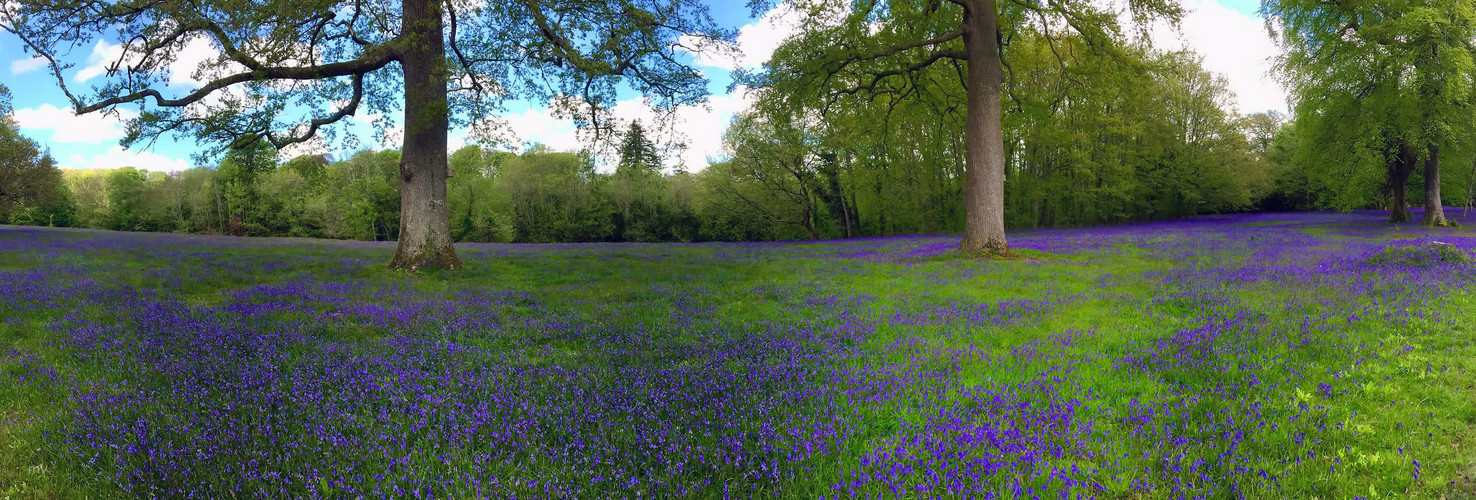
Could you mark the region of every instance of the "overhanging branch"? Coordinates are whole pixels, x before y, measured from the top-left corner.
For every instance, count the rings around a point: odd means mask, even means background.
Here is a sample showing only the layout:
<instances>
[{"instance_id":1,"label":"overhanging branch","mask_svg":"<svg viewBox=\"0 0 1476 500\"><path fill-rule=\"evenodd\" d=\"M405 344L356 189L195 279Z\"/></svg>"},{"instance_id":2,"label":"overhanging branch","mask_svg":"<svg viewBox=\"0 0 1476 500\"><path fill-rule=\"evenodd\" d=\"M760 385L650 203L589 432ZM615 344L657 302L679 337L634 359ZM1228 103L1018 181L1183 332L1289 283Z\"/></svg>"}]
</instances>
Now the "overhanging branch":
<instances>
[{"instance_id":1,"label":"overhanging branch","mask_svg":"<svg viewBox=\"0 0 1476 500\"><path fill-rule=\"evenodd\" d=\"M231 85L253 81L272 80L290 80L294 81L327 79L348 76L361 76L378 70L399 59L399 53L389 43L370 48L360 59L318 66L294 67L265 67L260 70L234 74L214 80L197 90L179 99L168 99L155 89L144 89L126 95L113 97L88 105L82 105L74 99L78 114L84 114L112 106L140 101L151 97L155 105L163 107L184 107L199 101L216 91Z\"/></svg>"}]
</instances>

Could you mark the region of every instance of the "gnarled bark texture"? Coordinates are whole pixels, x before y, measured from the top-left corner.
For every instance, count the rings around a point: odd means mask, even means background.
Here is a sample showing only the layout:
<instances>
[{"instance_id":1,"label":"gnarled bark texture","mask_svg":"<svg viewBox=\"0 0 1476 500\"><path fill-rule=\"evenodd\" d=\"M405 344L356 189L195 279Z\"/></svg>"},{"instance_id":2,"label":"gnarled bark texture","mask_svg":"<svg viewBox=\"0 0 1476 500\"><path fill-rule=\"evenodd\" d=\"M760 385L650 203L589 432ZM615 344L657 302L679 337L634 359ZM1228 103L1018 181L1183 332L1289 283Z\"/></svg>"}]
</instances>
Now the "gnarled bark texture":
<instances>
[{"instance_id":1,"label":"gnarled bark texture","mask_svg":"<svg viewBox=\"0 0 1476 500\"><path fill-rule=\"evenodd\" d=\"M447 202L447 138L449 122L446 84L447 74L442 58L445 52L443 26L439 0L404 0L402 29L408 36L400 60L403 70L405 90L405 133L400 167L401 181L401 214L398 247L389 267L409 271L428 268L453 269L462 267L451 240Z\"/></svg>"},{"instance_id":2,"label":"gnarled bark texture","mask_svg":"<svg viewBox=\"0 0 1476 500\"><path fill-rule=\"evenodd\" d=\"M1001 91L1004 75L998 42L998 19L994 0L975 0L964 8L963 37L968 64L967 85L967 111L965 136L966 158L965 203L966 219L961 252L1004 256L1008 251L1004 228L1004 166L1005 162L1001 121Z\"/></svg>"},{"instance_id":3,"label":"gnarled bark texture","mask_svg":"<svg viewBox=\"0 0 1476 500\"><path fill-rule=\"evenodd\" d=\"M1424 225L1432 227L1443 227L1451 225L1443 210L1443 202L1440 190L1439 157L1439 146L1433 146L1429 150L1424 166L1425 198L1425 212L1423 220Z\"/></svg>"}]
</instances>

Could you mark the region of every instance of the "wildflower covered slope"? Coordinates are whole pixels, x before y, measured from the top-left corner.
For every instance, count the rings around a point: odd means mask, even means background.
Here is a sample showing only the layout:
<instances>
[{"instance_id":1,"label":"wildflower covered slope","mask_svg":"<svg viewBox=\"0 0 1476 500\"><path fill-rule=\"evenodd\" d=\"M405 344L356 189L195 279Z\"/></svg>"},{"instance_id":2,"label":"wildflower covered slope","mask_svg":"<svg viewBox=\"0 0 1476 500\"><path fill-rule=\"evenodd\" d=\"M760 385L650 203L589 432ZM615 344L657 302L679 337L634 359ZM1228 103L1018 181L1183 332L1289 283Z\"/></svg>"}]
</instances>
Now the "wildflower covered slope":
<instances>
[{"instance_id":1,"label":"wildflower covered slope","mask_svg":"<svg viewBox=\"0 0 1476 500\"><path fill-rule=\"evenodd\" d=\"M1231 216L1094 229L1024 232L1011 237L1022 259L986 261L952 258L957 238L911 237L816 243L657 245L465 245L466 272L411 277L381 269L391 245L0 227L0 487L14 496L297 497L933 497L1452 497L1476 490L1476 373L1475 234L1379 224L1379 214L1354 212Z\"/></svg>"}]
</instances>

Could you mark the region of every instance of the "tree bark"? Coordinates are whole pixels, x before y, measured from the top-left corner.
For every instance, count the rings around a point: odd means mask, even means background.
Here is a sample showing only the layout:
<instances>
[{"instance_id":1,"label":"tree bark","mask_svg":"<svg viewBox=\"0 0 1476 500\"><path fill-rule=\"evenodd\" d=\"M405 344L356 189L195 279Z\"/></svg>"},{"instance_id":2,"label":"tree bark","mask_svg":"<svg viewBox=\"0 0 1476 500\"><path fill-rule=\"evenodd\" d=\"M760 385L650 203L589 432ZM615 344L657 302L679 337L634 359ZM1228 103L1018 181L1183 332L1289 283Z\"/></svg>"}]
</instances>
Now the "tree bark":
<instances>
[{"instance_id":1,"label":"tree bark","mask_svg":"<svg viewBox=\"0 0 1476 500\"><path fill-rule=\"evenodd\" d=\"M1390 211L1390 223L1406 223L1412 220L1408 211L1406 197L1408 178L1412 172L1416 158L1410 149L1402 146L1393 169L1390 172L1389 184L1392 201L1389 209Z\"/></svg>"},{"instance_id":2,"label":"tree bark","mask_svg":"<svg viewBox=\"0 0 1476 500\"><path fill-rule=\"evenodd\" d=\"M1466 192L1466 202L1462 215L1462 218L1469 214L1469 211L1473 204L1473 201L1476 201L1476 160L1473 160L1471 173L1468 177L1468 184Z\"/></svg>"},{"instance_id":3,"label":"tree bark","mask_svg":"<svg viewBox=\"0 0 1476 500\"><path fill-rule=\"evenodd\" d=\"M844 222L845 237L849 239L854 237L850 215L850 209L847 205L845 196L843 193L839 195L842 205L842 215Z\"/></svg>"},{"instance_id":4,"label":"tree bark","mask_svg":"<svg viewBox=\"0 0 1476 500\"><path fill-rule=\"evenodd\" d=\"M1425 199L1425 209L1423 225L1433 227L1445 227L1450 225L1443 210L1443 202L1440 190L1439 157L1439 146L1431 146L1424 165Z\"/></svg>"},{"instance_id":5,"label":"tree bark","mask_svg":"<svg viewBox=\"0 0 1476 500\"><path fill-rule=\"evenodd\" d=\"M407 39L401 57L405 88L405 133L400 167L401 181L401 215L397 250L390 264L390 268L411 271L425 268L454 269L462 267L451 240L447 199L447 137L449 125L447 94L447 73L442 59L444 55L444 29L438 0L404 0L402 30Z\"/></svg>"},{"instance_id":6,"label":"tree bark","mask_svg":"<svg viewBox=\"0 0 1476 500\"><path fill-rule=\"evenodd\" d=\"M1389 222L1397 224L1409 222L1411 218L1406 206L1406 191L1407 175L1397 176L1390 180L1392 200L1390 208L1390 218Z\"/></svg>"},{"instance_id":7,"label":"tree bark","mask_svg":"<svg viewBox=\"0 0 1476 500\"><path fill-rule=\"evenodd\" d=\"M966 171L965 208L965 228L960 250L964 252L1003 256L1008 252L1004 228L1004 167L1005 161L1001 119L1001 88L1004 77L998 42L998 19L994 0L975 0L965 7L963 26L965 52L968 60L967 89L967 120L965 134Z\"/></svg>"},{"instance_id":8,"label":"tree bark","mask_svg":"<svg viewBox=\"0 0 1476 500\"><path fill-rule=\"evenodd\" d=\"M857 203L857 188L858 180L854 171L854 162L858 160L853 158L852 161L847 163L847 173L850 180L849 191L850 202L849 207L849 216L850 220L854 220L857 232L863 231L864 227L860 218L859 207ZM1476 179L1475 175L1472 179Z\"/></svg>"}]
</instances>

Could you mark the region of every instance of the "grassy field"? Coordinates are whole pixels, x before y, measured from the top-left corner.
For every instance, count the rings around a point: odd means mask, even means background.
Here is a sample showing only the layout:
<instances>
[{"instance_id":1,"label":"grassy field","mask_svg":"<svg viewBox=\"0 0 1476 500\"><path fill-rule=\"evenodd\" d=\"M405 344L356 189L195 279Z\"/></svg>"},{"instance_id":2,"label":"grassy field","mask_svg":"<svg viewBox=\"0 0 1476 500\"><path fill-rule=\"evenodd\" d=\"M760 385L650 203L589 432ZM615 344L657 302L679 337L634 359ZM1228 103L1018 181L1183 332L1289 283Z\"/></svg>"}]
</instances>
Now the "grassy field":
<instances>
[{"instance_id":1,"label":"grassy field","mask_svg":"<svg viewBox=\"0 0 1476 500\"><path fill-rule=\"evenodd\" d=\"M408 276L384 270L392 244L232 238L0 227L0 497L619 498L623 497L1278 498L1476 498L1476 266L1460 261L1476 247L1473 233L1382 224L1380 212L1223 215L1178 222L1012 233L1015 259L987 261L954 258L955 237L903 237L833 242L663 245L462 245L465 272Z\"/></svg>"}]
</instances>

